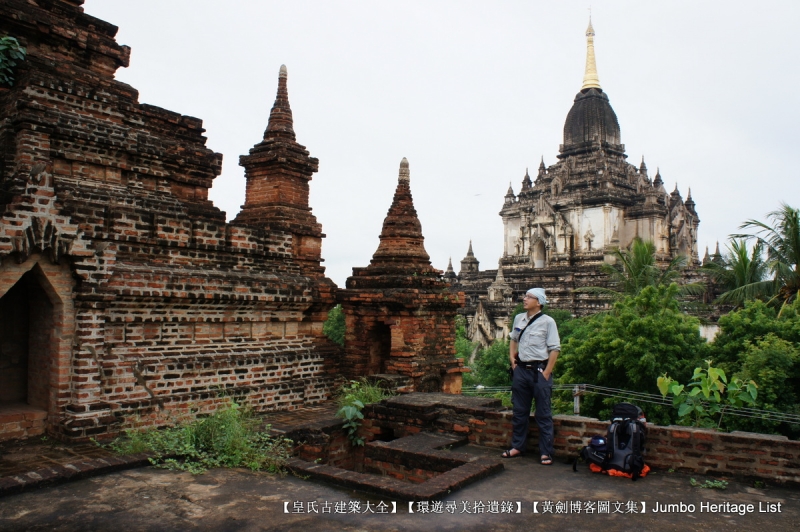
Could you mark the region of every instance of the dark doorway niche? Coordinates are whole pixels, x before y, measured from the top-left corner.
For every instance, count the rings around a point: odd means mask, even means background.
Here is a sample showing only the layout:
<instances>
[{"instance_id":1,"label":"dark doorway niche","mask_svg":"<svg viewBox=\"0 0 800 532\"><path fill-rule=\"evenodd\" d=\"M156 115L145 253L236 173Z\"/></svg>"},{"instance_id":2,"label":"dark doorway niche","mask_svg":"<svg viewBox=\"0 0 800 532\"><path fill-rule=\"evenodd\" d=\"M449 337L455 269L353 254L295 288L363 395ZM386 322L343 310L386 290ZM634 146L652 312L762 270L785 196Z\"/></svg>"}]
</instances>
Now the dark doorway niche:
<instances>
[{"instance_id":1,"label":"dark doorway niche","mask_svg":"<svg viewBox=\"0 0 800 532\"><path fill-rule=\"evenodd\" d=\"M25 403L44 410L48 409L51 360L51 351L53 347L54 311L53 306L38 280L36 266L33 270L26 272L19 280L0 300L0 404Z\"/></svg>"},{"instance_id":2,"label":"dark doorway niche","mask_svg":"<svg viewBox=\"0 0 800 532\"><path fill-rule=\"evenodd\" d=\"M386 372L386 366L390 355L391 347L391 330L390 326L382 323L377 323L370 332L369 339L369 359L367 367L367 375L381 374Z\"/></svg>"}]
</instances>

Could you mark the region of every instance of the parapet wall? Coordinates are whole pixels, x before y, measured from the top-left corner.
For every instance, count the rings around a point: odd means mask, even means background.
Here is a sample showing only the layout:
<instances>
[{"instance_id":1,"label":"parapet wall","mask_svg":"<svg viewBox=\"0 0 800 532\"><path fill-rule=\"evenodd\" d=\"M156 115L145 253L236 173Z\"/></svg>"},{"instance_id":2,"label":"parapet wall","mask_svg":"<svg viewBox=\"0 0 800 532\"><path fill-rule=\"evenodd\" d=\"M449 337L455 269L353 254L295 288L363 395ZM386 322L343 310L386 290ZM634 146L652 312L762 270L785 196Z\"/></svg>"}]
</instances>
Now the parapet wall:
<instances>
[{"instance_id":1,"label":"parapet wall","mask_svg":"<svg viewBox=\"0 0 800 532\"><path fill-rule=\"evenodd\" d=\"M648 433L646 462L651 468L664 470L671 469L681 472L748 479L763 479L774 483L800 485L800 442L781 436L739 432L725 433L690 427L671 426L665 427L648 424ZM369 407L365 412L364 436L385 437L390 432L397 438L421 432L455 433L467 436L470 443L505 450L512 438L512 412L501 407L499 400L441 394L409 394L389 399ZM556 456L560 459L573 459L593 435L606 433L609 423L592 418L576 416L554 416ZM533 453L538 452L538 430L532 416L527 449Z\"/></svg>"}]
</instances>

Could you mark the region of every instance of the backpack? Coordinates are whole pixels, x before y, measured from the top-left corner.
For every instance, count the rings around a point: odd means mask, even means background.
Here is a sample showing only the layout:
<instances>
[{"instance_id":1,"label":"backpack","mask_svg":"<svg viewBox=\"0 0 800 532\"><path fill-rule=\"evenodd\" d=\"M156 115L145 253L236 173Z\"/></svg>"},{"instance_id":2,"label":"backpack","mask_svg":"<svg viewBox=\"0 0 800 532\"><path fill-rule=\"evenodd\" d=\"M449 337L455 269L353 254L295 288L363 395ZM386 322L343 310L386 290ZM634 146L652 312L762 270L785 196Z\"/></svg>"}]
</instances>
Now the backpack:
<instances>
[{"instance_id":1,"label":"backpack","mask_svg":"<svg viewBox=\"0 0 800 532\"><path fill-rule=\"evenodd\" d=\"M589 463L590 469L595 472L602 472L614 476L625 476L635 480L641 476L645 476L650 469L644 461L647 428L644 414L640 408L630 403L619 403L612 408L611 423L605 436L593 436L589 444L583 448L578 458L573 464L573 470L577 472L577 462L579 458Z\"/></svg>"}]
</instances>

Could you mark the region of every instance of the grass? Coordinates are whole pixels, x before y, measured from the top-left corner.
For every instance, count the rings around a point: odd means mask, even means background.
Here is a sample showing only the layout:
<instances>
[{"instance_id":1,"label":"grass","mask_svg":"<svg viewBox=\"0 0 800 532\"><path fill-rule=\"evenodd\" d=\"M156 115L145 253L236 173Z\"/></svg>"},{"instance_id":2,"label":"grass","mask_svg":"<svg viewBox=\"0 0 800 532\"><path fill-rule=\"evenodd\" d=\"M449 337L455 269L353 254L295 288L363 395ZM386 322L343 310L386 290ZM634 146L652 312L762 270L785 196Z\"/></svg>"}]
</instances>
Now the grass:
<instances>
[{"instance_id":1,"label":"grass","mask_svg":"<svg viewBox=\"0 0 800 532\"><path fill-rule=\"evenodd\" d=\"M285 464L291 455L292 445L291 440L269 436L269 425L266 430L259 430L260 421L249 408L243 407L231 400L227 406L220 408L209 416L162 429L138 429L125 431L125 435L109 444L108 448L119 454L131 454L145 452L152 454L150 461L154 466L200 474L215 467L243 467L285 475Z\"/></svg>"},{"instance_id":2,"label":"grass","mask_svg":"<svg viewBox=\"0 0 800 532\"><path fill-rule=\"evenodd\" d=\"M707 480L700 484L695 478L690 478L690 486L708 489L716 489L725 490L728 486L728 482L724 480L718 480L714 481L710 480Z\"/></svg>"},{"instance_id":3,"label":"grass","mask_svg":"<svg viewBox=\"0 0 800 532\"><path fill-rule=\"evenodd\" d=\"M394 395L394 393L382 387L378 384L371 382L367 378L362 378L358 380L352 380L340 387L336 394L336 399L340 407L347 406L352 406L359 402L364 405L378 402Z\"/></svg>"}]
</instances>

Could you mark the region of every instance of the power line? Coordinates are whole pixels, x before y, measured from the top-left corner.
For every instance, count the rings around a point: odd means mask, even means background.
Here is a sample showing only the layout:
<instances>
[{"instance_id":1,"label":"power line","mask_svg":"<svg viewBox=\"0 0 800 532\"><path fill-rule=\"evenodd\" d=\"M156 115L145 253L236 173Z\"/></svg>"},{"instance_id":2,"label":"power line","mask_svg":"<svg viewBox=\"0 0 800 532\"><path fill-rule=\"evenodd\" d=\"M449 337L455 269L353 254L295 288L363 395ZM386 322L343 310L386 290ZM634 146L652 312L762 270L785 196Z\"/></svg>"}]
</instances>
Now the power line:
<instances>
[{"instance_id":1,"label":"power line","mask_svg":"<svg viewBox=\"0 0 800 532\"><path fill-rule=\"evenodd\" d=\"M588 384L553 384L553 390L564 391L570 391L575 395L581 396L591 394L606 397L615 397L653 404L669 406L673 406L672 400L657 394L651 394ZM729 415L782 423L800 424L800 415L763 409L744 407L723 406L724 415ZM478 385L462 388L462 394L472 396L489 396L500 393L510 393L512 388L508 386L490 387Z\"/></svg>"}]
</instances>

